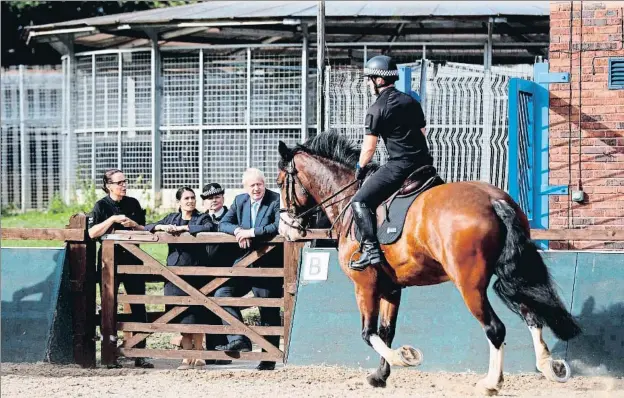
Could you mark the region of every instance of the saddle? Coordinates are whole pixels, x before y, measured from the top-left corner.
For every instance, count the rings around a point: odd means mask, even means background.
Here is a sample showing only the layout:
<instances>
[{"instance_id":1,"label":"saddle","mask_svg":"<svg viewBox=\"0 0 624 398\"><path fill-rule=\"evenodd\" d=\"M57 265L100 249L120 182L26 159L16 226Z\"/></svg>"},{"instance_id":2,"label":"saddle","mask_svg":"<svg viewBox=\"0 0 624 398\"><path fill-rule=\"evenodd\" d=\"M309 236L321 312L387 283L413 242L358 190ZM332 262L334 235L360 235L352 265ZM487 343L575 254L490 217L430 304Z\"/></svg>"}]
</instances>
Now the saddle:
<instances>
[{"instance_id":1,"label":"saddle","mask_svg":"<svg viewBox=\"0 0 624 398\"><path fill-rule=\"evenodd\" d=\"M390 198L385 201L376 209L377 219L377 236L379 243L385 245L394 243L401 236L407 212L414 200L422 193L433 187L446 183L437 173L435 167L428 165L419 168L409 175L399 190L396 191ZM356 238L360 242L361 236L356 226L355 230Z\"/></svg>"}]
</instances>

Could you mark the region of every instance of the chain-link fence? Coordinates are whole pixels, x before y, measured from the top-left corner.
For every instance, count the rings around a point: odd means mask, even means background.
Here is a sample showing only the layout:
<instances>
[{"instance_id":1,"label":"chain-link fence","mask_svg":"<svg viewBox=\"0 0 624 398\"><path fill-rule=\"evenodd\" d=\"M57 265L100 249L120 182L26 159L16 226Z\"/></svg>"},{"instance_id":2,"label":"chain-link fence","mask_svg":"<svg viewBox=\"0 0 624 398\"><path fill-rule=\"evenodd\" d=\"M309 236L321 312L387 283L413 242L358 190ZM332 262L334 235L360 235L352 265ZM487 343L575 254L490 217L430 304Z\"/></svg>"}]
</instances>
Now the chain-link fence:
<instances>
[{"instance_id":1,"label":"chain-link fence","mask_svg":"<svg viewBox=\"0 0 624 398\"><path fill-rule=\"evenodd\" d=\"M1 137L0 162L1 204L4 209L10 208L25 209L47 207L54 195L60 191L62 176L63 140L61 135L62 127L62 100L63 75L60 68L51 66L29 67L19 66L1 70L1 94L2 98L1 115Z\"/></svg>"},{"instance_id":2,"label":"chain-link fence","mask_svg":"<svg viewBox=\"0 0 624 398\"><path fill-rule=\"evenodd\" d=\"M96 182L107 168L122 168L134 189L147 190L155 194L185 185L198 188L208 182L217 182L228 188L241 188L241 173L248 167L258 167L265 172L269 188L275 188L278 140L292 145L316 134L316 60L296 44L251 46L214 46L201 48L121 49L83 53L62 59L62 68L14 69L2 71L2 202L22 209L47 207L55 192L60 192L66 200L71 200L85 183ZM412 71L412 89L421 94L428 125L427 136L438 170L447 181L484 180L503 188L507 187L507 86L510 77L532 78L532 64L487 68L452 54L415 46L390 54ZM384 48L354 45L327 49L324 87L325 109L323 129L334 129L360 143L363 137L365 112L374 99L367 89L361 73L365 60L380 53ZM386 152L381 143L376 155L376 161L385 162ZM308 68L301 68L308 57Z\"/></svg>"}]
</instances>

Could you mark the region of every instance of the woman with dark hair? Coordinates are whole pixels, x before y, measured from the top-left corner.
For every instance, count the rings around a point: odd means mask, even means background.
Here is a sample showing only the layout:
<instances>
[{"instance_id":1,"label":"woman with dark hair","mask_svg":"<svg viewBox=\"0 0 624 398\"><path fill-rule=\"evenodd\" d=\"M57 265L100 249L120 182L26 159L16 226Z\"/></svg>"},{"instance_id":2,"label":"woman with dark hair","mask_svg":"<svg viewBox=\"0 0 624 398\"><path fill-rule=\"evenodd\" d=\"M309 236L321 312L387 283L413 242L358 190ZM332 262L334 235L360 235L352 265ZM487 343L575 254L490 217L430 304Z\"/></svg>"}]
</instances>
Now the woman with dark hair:
<instances>
[{"instance_id":1,"label":"woman with dark hair","mask_svg":"<svg viewBox=\"0 0 624 398\"><path fill-rule=\"evenodd\" d=\"M188 187L183 187L176 192L176 199L179 206L178 212L172 213L155 223L146 225L145 230L152 232L160 231L175 234L186 232L193 234L204 232L217 232L217 227L209 215L200 213L196 208L196 197L194 191ZM207 254L205 245L195 244L168 244L167 266L205 266ZM212 313L202 306L193 305L183 313L173 320L172 323L193 324L204 324L209 323ZM182 333L181 347L185 350L203 350L203 333ZM193 368L201 368L207 363L204 361L185 358L177 369L182 370ZM186 293L170 282L165 282L164 296L188 296ZM209 279L204 277L185 277L184 279L193 286L198 289L208 283ZM172 310L173 306L166 305L166 311Z\"/></svg>"},{"instance_id":2,"label":"woman with dark hair","mask_svg":"<svg viewBox=\"0 0 624 398\"><path fill-rule=\"evenodd\" d=\"M126 196L128 183L122 171L118 169L109 169L104 174L101 181L101 188L107 195L96 202L89 218L88 231L90 238L99 241L100 237L115 230L144 230L145 220L145 213L137 199ZM120 275L118 282L123 283L127 294L145 295L145 284L140 276L132 275ZM119 264L141 264L140 260L126 250L116 245L115 250L115 257ZM131 304L131 319L135 322L147 322L146 308L144 304ZM153 364L142 358L135 358L135 367L153 368ZM102 263L102 250L101 245L98 254L97 273L101 273ZM145 340L137 344L136 348L145 348ZM108 367L121 367L120 363L116 362Z\"/></svg>"}]
</instances>

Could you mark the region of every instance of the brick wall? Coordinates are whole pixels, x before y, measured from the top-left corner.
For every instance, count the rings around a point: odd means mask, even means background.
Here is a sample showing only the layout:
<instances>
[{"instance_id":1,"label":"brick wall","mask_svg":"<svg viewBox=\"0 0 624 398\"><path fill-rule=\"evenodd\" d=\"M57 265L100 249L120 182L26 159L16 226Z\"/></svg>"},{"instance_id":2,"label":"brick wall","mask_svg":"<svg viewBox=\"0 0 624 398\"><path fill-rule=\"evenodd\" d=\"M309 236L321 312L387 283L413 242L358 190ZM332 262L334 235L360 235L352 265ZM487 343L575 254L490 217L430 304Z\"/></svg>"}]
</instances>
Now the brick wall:
<instances>
[{"instance_id":1,"label":"brick wall","mask_svg":"<svg viewBox=\"0 0 624 398\"><path fill-rule=\"evenodd\" d=\"M622 10L624 2L583 2L582 11L580 1L569 2L551 2L550 23L550 44L549 59L551 72L570 72L572 84L550 84L550 185L570 185L569 196L550 196L550 228L624 229L624 90L608 90L608 57L624 57L622 38ZM624 242L551 242L551 249L582 249L595 248L624 249ZM571 201L571 192L580 186L585 193L585 202L577 203ZM569 34L572 17L572 35ZM573 40L570 49L570 35Z\"/></svg>"}]
</instances>

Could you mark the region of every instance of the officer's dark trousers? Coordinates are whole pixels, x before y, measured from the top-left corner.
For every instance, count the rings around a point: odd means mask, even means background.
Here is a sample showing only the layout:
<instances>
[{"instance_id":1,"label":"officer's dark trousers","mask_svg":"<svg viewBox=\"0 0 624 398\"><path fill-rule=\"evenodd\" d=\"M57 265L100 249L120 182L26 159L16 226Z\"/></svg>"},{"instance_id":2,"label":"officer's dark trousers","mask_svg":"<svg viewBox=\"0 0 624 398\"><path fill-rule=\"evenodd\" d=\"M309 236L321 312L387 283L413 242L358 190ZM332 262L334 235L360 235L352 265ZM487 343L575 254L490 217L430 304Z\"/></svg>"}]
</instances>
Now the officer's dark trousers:
<instances>
[{"instance_id":1,"label":"officer's dark trousers","mask_svg":"<svg viewBox=\"0 0 624 398\"><path fill-rule=\"evenodd\" d=\"M256 298L279 298L283 297L283 282L277 278L236 278L225 285L217 289L214 296L217 297L242 297L251 290ZM274 307L259 307L261 326L281 326L280 308ZM239 308L225 306L222 308L241 321L243 320ZM247 339L242 335L227 335L228 341L231 342L242 339ZM266 339L276 346L279 344L279 336L271 336ZM223 325L228 325L230 324L223 319Z\"/></svg>"},{"instance_id":2,"label":"officer's dark trousers","mask_svg":"<svg viewBox=\"0 0 624 398\"><path fill-rule=\"evenodd\" d=\"M422 165L419 163L400 160L390 160L379 168L376 172L366 179L363 185L353 198L353 202L360 202L365 204L374 214L376 209L382 202L390 197L394 192L398 190L409 175Z\"/></svg>"}]
</instances>

